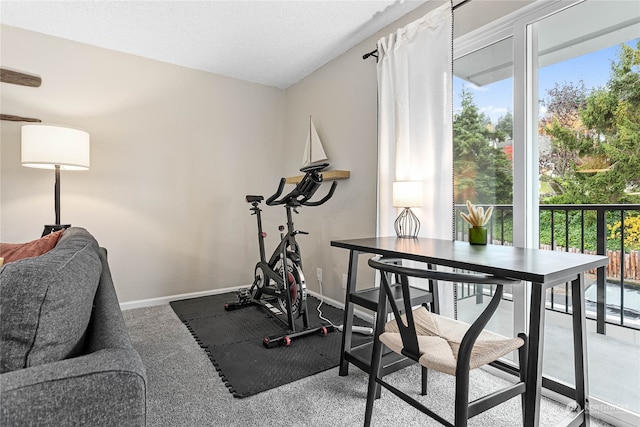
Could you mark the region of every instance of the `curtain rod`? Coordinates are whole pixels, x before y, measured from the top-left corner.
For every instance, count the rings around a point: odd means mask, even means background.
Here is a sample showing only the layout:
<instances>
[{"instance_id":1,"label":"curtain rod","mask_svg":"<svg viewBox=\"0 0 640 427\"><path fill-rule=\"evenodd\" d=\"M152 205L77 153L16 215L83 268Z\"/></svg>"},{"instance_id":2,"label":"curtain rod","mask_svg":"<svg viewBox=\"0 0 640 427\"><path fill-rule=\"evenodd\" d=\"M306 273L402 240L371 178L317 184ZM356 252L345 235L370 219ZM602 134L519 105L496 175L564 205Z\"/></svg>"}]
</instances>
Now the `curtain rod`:
<instances>
[{"instance_id":1,"label":"curtain rod","mask_svg":"<svg viewBox=\"0 0 640 427\"><path fill-rule=\"evenodd\" d=\"M363 55L363 60L365 60L372 56L378 59L378 52L377 47L376 49ZM472 0L462 0L461 2L452 7L452 11L454 11L458 8L470 2Z\"/></svg>"}]
</instances>

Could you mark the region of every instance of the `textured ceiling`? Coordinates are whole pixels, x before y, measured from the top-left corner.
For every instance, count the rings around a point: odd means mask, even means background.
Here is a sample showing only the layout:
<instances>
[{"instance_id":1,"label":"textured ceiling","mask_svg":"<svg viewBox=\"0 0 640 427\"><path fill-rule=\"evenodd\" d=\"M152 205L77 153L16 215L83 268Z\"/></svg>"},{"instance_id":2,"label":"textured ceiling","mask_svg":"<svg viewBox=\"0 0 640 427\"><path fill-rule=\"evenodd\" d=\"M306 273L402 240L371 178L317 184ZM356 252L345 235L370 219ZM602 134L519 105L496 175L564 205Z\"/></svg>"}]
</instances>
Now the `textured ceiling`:
<instances>
[{"instance_id":1,"label":"textured ceiling","mask_svg":"<svg viewBox=\"0 0 640 427\"><path fill-rule=\"evenodd\" d=\"M384 27L426 2L422 0L370 1L324 1L308 0L286 1L21 1L1 0L0 5L0 23L144 57L280 88L287 88Z\"/></svg>"}]
</instances>

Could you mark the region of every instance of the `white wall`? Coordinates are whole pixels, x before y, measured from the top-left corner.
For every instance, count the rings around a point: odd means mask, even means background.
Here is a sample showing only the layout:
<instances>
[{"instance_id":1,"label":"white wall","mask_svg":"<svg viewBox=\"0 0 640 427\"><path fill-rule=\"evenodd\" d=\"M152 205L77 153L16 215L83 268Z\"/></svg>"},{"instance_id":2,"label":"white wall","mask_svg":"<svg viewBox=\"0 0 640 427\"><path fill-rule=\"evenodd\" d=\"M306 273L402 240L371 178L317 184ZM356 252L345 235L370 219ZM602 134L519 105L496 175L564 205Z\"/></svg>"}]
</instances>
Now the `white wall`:
<instances>
[{"instance_id":1,"label":"white wall","mask_svg":"<svg viewBox=\"0 0 640 427\"><path fill-rule=\"evenodd\" d=\"M282 164L285 94L283 90L240 81L9 27L1 26L1 66L41 75L42 87L34 88L5 84L0 85L2 113L39 118L43 121L81 128L91 133L91 170L84 172L62 172L61 222L86 227L109 252L110 264L121 302L249 284L252 280L256 249L254 223L244 200L245 193L269 193L282 173ZM21 242L39 238L43 224L53 223L53 171L27 168L20 165L20 130L23 123L1 121L0 241Z\"/></svg>"},{"instance_id":2,"label":"white wall","mask_svg":"<svg viewBox=\"0 0 640 427\"><path fill-rule=\"evenodd\" d=\"M325 295L338 301L343 301L342 275L347 273L349 251L329 246L332 240L375 236L376 226L377 132L376 114L377 82L376 63L373 57L363 61L362 56L376 48L377 41L441 5L443 1L435 0L427 3L333 60L287 90L286 127L286 151L294 154L294 160L285 164L286 173L293 174L302 156L306 122L311 114L331 163L331 169L351 170L351 179L339 181L336 194L326 205L302 210L298 221L312 234L300 238L308 288L319 293L316 275L317 267L323 270L323 290ZM526 5L532 1L507 2L484 0L474 0L455 11L454 33L456 37ZM369 287L373 282L373 274L365 262L370 255L362 253L359 266L358 288Z\"/></svg>"},{"instance_id":3,"label":"white wall","mask_svg":"<svg viewBox=\"0 0 640 427\"><path fill-rule=\"evenodd\" d=\"M318 292L316 268L323 268L324 294L333 299L343 301L342 276L347 270L348 252L330 246L330 240L372 236L375 232L377 148L376 119L376 60L362 60L362 55L374 49L378 40L443 3L432 0L329 63L285 91L222 77L1 25L0 64L5 67L40 75L44 82L39 89L0 84L1 113L25 116L84 129L91 133L91 171L62 173L62 222L85 227L107 248L120 302L125 302L250 284L257 255L255 220L249 213L244 194L272 194L281 176L298 175L309 115L313 117L333 169L350 170L351 179L340 181L334 198L321 207L301 209L295 217L296 227L312 234L299 236L309 289ZM43 224L53 222L53 172L20 166L20 123L2 121L0 152L0 242L20 242L38 238ZM531 0L514 2L475 0L456 11L456 36L526 4ZM268 251L276 244L278 224L283 223L284 208L271 207L264 210ZM359 286L368 286L373 280L363 255Z\"/></svg>"},{"instance_id":4,"label":"white wall","mask_svg":"<svg viewBox=\"0 0 640 427\"><path fill-rule=\"evenodd\" d=\"M339 301L343 301L342 274L347 272L348 251L330 247L330 240L371 236L375 234L376 206L375 192L376 188L377 150L376 115L376 73L375 60L366 62L354 51L350 51L287 90L286 141L286 150L294 154L293 159L285 164L287 174L295 175L301 162L309 114L312 116L332 168L350 171L351 177L347 180L340 180L334 196L330 201L319 207L301 208L296 220L299 227L312 234L299 237L308 287L315 291L319 291L316 275L317 268L323 268L323 294ZM318 192L318 198L325 194L330 185L326 182ZM376 46L368 45L369 51Z\"/></svg>"},{"instance_id":5,"label":"white wall","mask_svg":"<svg viewBox=\"0 0 640 427\"><path fill-rule=\"evenodd\" d=\"M304 144L304 127L311 114L333 169L349 170L352 176L347 180L340 180L334 197L323 206L301 210L299 222L312 234L300 238L308 288L316 292L320 291L316 275L317 267L323 270L323 295L343 302L342 276L347 273L349 252L343 249L330 247L331 240L347 239L374 236L376 229L377 132L377 75L375 58L362 59L363 55L375 49L379 38L416 19L442 2L435 2L420 8L346 52L287 90L286 139L286 150L296 153L295 159L301 158ZM365 263L371 255L363 254L360 258L358 278L358 288L364 288L373 285L373 274ZM293 174L300 161L285 164L287 173ZM318 192L324 194L325 189Z\"/></svg>"}]
</instances>

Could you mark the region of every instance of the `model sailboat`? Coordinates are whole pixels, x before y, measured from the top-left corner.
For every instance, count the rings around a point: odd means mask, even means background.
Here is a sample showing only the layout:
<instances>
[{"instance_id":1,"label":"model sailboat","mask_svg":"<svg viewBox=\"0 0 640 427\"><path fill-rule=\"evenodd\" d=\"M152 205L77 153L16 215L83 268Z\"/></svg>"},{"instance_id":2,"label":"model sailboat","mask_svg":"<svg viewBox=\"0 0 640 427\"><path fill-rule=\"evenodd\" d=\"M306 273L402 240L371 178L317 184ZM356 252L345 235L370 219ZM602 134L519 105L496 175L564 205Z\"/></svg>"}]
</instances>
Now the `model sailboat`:
<instances>
[{"instance_id":1,"label":"model sailboat","mask_svg":"<svg viewBox=\"0 0 640 427\"><path fill-rule=\"evenodd\" d=\"M328 159L325 152L311 117L309 119L309 128L306 142L302 164L302 168L326 162Z\"/></svg>"},{"instance_id":2,"label":"model sailboat","mask_svg":"<svg viewBox=\"0 0 640 427\"><path fill-rule=\"evenodd\" d=\"M323 180L348 179L350 175L350 171L336 170L323 170L329 166L328 158L324 150L320 139L311 117L309 117L309 122L308 133L303 156L301 171L306 173L312 169L322 173ZM298 184L302 180L304 176L296 176L287 178L285 183L292 184Z\"/></svg>"}]
</instances>

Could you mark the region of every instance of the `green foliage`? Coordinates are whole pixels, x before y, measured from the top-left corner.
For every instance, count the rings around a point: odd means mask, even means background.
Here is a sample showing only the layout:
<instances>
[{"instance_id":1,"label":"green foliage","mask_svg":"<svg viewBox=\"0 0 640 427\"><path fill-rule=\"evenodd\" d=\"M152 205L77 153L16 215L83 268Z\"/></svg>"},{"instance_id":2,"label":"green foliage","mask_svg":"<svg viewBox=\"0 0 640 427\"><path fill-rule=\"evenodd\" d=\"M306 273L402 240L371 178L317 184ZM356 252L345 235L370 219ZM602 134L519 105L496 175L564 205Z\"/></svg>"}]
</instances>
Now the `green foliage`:
<instances>
[{"instance_id":1,"label":"green foliage","mask_svg":"<svg viewBox=\"0 0 640 427\"><path fill-rule=\"evenodd\" d=\"M541 178L555 194L548 197L549 191L541 193L540 204L640 204L640 38L633 45L621 45L618 59L612 62L609 80L604 87L587 91L583 82L556 85L540 103L546 107L546 115L540 119L539 133L548 137L551 142L551 150L540 157ZM461 204L468 200L480 205L512 204L512 165L503 151L495 147L496 143L512 137L513 118L510 112L492 125L487 117L479 111L470 92L463 89L461 96L462 111L454 116L454 151L455 203ZM596 250L596 212L585 211L584 216L578 211L570 211L567 217L561 210L553 213L553 231L551 225L551 212L542 210L540 220L540 241L544 244L551 244ZM624 249L640 249L640 213L631 214L626 212ZM620 213L607 214L607 248L618 251L622 244ZM502 223L493 218L491 225L495 238L500 238L503 225L505 240L512 241L513 222L510 213Z\"/></svg>"},{"instance_id":2,"label":"green foliage","mask_svg":"<svg viewBox=\"0 0 640 427\"><path fill-rule=\"evenodd\" d=\"M565 247L582 248L584 243L584 248L588 250L596 250L597 246L597 232L596 213L592 211L584 211L584 233L582 232L583 222L581 211L569 211L566 215L564 211L554 211L542 210L540 213L540 243L543 244ZM569 233L567 234L567 222Z\"/></svg>"},{"instance_id":3,"label":"green foliage","mask_svg":"<svg viewBox=\"0 0 640 427\"><path fill-rule=\"evenodd\" d=\"M548 210L540 210L540 245L554 245L558 247L567 247L567 219L568 221L568 246L572 248L584 249L590 251L597 251L597 215L595 211L589 211L571 210L566 215L564 210L556 210L552 212ZM497 209L488 225L493 239L499 241L503 235L506 242L513 242L513 217L512 212ZM640 250L640 211L626 211L625 216L625 251L634 250ZM607 230L606 241L607 250L621 250L621 215L618 211L608 213L605 218ZM552 221L553 215L553 228L551 227Z\"/></svg>"},{"instance_id":4,"label":"green foliage","mask_svg":"<svg viewBox=\"0 0 640 427\"><path fill-rule=\"evenodd\" d=\"M564 247L570 247L595 251L597 247L597 215L595 211L584 211L584 215L580 210L572 210L565 215L565 211L557 210L552 212L548 210L540 210L540 243L543 244ZM625 212L625 250L640 250L640 212ZM607 213L605 220L607 229L606 246L608 250L621 250L621 244L620 239L621 215L619 211ZM567 239L567 220L569 234ZM553 228L551 227L552 221L553 214Z\"/></svg>"},{"instance_id":5,"label":"green foliage","mask_svg":"<svg viewBox=\"0 0 640 427\"><path fill-rule=\"evenodd\" d=\"M512 176L511 163L503 151L493 146L492 142L506 137L505 133L493 130L487 117L478 111L471 94L468 90L463 90L461 96L462 111L454 117L453 129L455 192L456 203L464 203L467 199L478 204L496 204L512 202Z\"/></svg>"},{"instance_id":6,"label":"green foliage","mask_svg":"<svg viewBox=\"0 0 640 427\"><path fill-rule=\"evenodd\" d=\"M580 114L582 116L585 126L595 129L605 130L608 129L614 119L614 114L617 104L618 99L614 93L603 88L599 88L592 91L587 100L585 107Z\"/></svg>"},{"instance_id":7,"label":"green foliage","mask_svg":"<svg viewBox=\"0 0 640 427\"><path fill-rule=\"evenodd\" d=\"M513 138L513 115L509 110L506 115L499 118L495 127L495 131L501 141Z\"/></svg>"},{"instance_id":8,"label":"green foliage","mask_svg":"<svg viewBox=\"0 0 640 427\"><path fill-rule=\"evenodd\" d=\"M490 228L493 241L494 240L500 241L503 238L505 242L513 242L513 215L511 211L498 210L494 210L494 214L490 222Z\"/></svg>"},{"instance_id":9,"label":"green foliage","mask_svg":"<svg viewBox=\"0 0 640 427\"><path fill-rule=\"evenodd\" d=\"M608 204L640 202L640 140L640 40L635 46L621 45L618 61L612 64L610 78L605 87L594 89L585 96L584 86L568 84L549 91L548 97L543 103L549 107L547 114L541 121L541 131L552 140L552 159L548 162L554 165L558 183L563 187L562 203L593 203ZM546 202L557 203L557 198ZM596 163L599 167L587 166Z\"/></svg>"}]
</instances>

